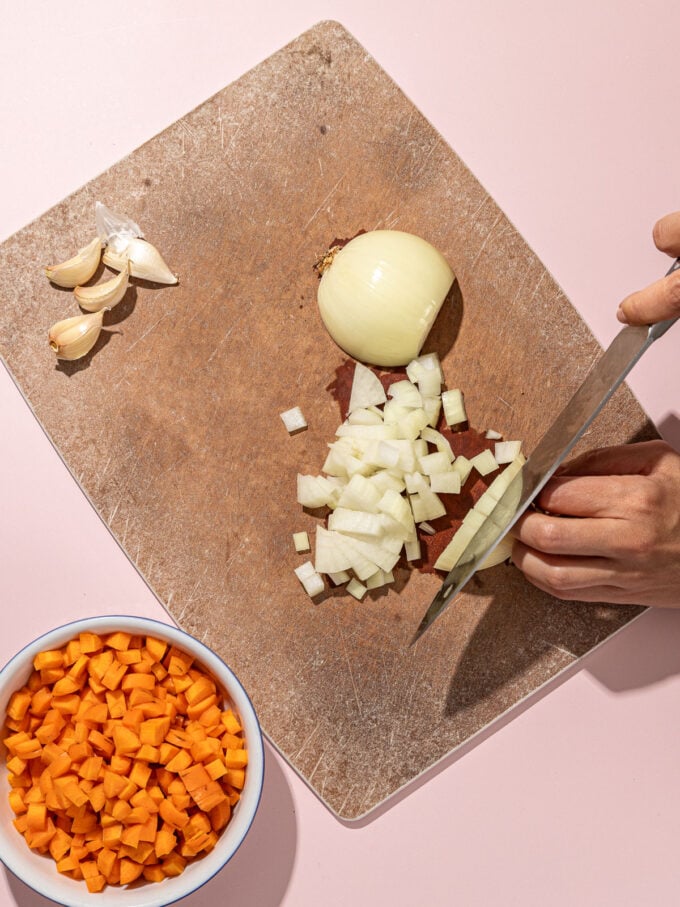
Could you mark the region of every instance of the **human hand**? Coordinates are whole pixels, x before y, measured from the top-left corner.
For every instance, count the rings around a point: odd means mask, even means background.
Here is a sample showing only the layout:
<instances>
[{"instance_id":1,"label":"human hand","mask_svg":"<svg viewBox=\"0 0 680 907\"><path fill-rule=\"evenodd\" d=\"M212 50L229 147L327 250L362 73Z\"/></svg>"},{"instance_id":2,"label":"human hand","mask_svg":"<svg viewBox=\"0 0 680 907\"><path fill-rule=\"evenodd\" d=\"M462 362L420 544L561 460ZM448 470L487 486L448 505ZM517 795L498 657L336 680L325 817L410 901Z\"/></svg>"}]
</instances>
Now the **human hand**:
<instances>
[{"instance_id":1,"label":"human hand","mask_svg":"<svg viewBox=\"0 0 680 907\"><path fill-rule=\"evenodd\" d=\"M626 324L646 325L672 318L680 315L680 269L656 281L643 290L635 292L624 299L617 310L617 318ZM654 225L653 238L658 249L674 257L680 257L680 211L665 216Z\"/></svg>"},{"instance_id":2,"label":"human hand","mask_svg":"<svg viewBox=\"0 0 680 907\"><path fill-rule=\"evenodd\" d=\"M511 531L516 538L512 560L534 585L559 599L668 607L680 607L680 455L661 440L595 450L574 459L552 479L538 497L537 505L547 513L527 512Z\"/></svg>"}]
</instances>

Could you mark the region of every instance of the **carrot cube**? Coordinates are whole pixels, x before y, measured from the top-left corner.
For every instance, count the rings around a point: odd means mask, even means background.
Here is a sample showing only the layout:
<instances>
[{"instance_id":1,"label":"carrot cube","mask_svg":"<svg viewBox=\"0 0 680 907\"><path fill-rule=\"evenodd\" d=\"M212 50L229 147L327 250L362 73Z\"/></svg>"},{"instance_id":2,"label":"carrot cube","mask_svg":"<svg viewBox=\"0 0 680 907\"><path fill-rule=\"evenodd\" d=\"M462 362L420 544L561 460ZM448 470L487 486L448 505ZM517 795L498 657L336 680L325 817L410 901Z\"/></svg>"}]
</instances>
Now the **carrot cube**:
<instances>
[{"instance_id":1,"label":"carrot cube","mask_svg":"<svg viewBox=\"0 0 680 907\"><path fill-rule=\"evenodd\" d=\"M141 876L143 869L143 865L139 864L128 858L122 858L120 862L120 884L125 885L129 884Z\"/></svg>"},{"instance_id":2,"label":"carrot cube","mask_svg":"<svg viewBox=\"0 0 680 907\"><path fill-rule=\"evenodd\" d=\"M105 639L105 643L109 648L122 651L127 650L130 645L131 639L131 634L123 631L116 631L107 635Z\"/></svg>"},{"instance_id":3,"label":"carrot cube","mask_svg":"<svg viewBox=\"0 0 680 907\"><path fill-rule=\"evenodd\" d=\"M33 662L34 668L39 671L62 667L64 662L63 654L61 650L47 650L37 654Z\"/></svg>"},{"instance_id":4,"label":"carrot cube","mask_svg":"<svg viewBox=\"0 0 680 907\"><path fill-rule=\"evenodd\" d=\"M10 698L6 711L9 717L19 721L25 717L32 700L32 694L27 688L23 688L14 692Z\"/></svg>"},{"instance_id":5,"label":"carrot cube","mask_svg":"<svg viewBox=\"0 0 680 907\"><path fill-rule=\"evenodd\" d=\"M244 749L227 749L224 756L224 763L228 769L237 769L244 768L248 762L248 752Z\"/></svg>"},{"instance_id":6,"label":"carrot cube","mask_svg":"<svg viewBox=\"0 0 680 907\"><path fill-rule=\"evenodd\" d=\"M159 716L161 717L149 718L142 722L139 729L139 736L141 743L145 743L154 746L160 746L163 742L170 729L171 719L166 716Z\"/></svg>"},{"instance_id":7,"label":"carrot cube","mask_svg":"<svg viewBox=\"0 0 680 907\"><path fill-rule=\"evenodd\" d=\"M101 638L93 632L86 631L79 634L79 645L81 653L90 654L99 651L103 645Z\"/></svg>"},{"instance_id":8,"label":"carrot cube","mask_svg":"<svg viewBox=\"0 0 680 907\"><path fill-rule=\"evenodd\" d=\"M116 753L123 754L134 753L139 749L141 742L139 736L130 728L121 725L113 728L113 738Z\"/></svg>"}]
</instances>

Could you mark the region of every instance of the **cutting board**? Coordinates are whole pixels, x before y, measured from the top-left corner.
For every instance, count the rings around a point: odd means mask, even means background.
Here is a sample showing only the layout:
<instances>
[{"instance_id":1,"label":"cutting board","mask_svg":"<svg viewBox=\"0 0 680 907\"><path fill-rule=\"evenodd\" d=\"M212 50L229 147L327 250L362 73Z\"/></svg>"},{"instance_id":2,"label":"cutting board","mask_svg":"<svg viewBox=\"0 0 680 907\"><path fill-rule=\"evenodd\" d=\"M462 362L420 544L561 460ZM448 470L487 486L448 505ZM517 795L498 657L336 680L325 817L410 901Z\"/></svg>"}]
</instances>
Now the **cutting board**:
<instances>
[{"instance_id":1,"label":"cutting board","mask_svg":"<svg viewBox=\"0 0 680 907\"><path fill-rule=\"evenodd\" d=\"M319 523L296 503L296 472L318 473L341 415L329 388L345 358L324 330L316 306L317 278L311 267L333 238L379 227L411 231L434 243L452 264L458 278L428 344L442 355L447 385L463 387L471 424L522 439L528 452L583 378L600 350L580 317L516 229L453 151L364 49L338 23L324 22L311 29L36 220L0 246L3 289L0 316L1 353L22 392L84 493L177 623L212 647L233 667L248 691L271 741L338 817L356 820L475 735L640 613L641 608L558 602L530 586L511 566L487 571L414 648L408 644L440 580L436 575L399 568L394 588L369 593L360 603L336 588L312 603L292 572L303 558L294 551L291 534ZM95 200L135 219L180 277L179 286L163 287L139 281L106 320L107 328L90 355L74 363L57 363L45 340L50 324L78 312L70 293L49 285L42 267L70 256L93 237ZM625 386L616 395L587 435L591 446L654 436L653 428ZM289 437L278 414L299 405L309 420L309 430Z\"/></svg>"}]
</instances>

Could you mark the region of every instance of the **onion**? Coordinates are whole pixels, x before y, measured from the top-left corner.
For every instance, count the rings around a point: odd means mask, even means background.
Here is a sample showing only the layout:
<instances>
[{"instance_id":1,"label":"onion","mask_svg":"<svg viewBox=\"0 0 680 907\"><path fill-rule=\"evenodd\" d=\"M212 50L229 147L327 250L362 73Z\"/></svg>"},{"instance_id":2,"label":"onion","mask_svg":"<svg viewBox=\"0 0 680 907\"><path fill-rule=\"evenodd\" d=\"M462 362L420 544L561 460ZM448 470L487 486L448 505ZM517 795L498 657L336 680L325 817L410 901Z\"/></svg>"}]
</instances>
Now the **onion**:
<instances>
[{"instance_id":1,"label":"onion","mask_svg":"<svg viewBox=\"0 0 680 907\"><path fill-rule=\"evenodd\" d=\"M327 528L319 524L316 529L314 562L306 562L295 571L310 597L320 594L325 575L361 600L367 589L374 589L394 581L393 569L402 555L410 562L421 559L419 533L434 534L431 522L446 515L446 507L439 495L459 494L473 469L481 476L497 471L501 462L508 463L465 515L461 525L434 565L435 569L449 571L472 540L481 552L491 539L488 534L510 516L517 501L518 484L509 503L500 498L519 474L524 462L519 441L496 442L495 454L487 449L469 459L462 455L455 457L447 437L426 423L422 385L433 387L432 376L441 381L441 371L436 353L410 361L406 373L416 379L395 381L386 394L372 372L357 362L352 392L356 406L337 430L322 469L325 475L297 475L297 501L305 508L329 507ZM507 559L511 541L506 542L482 565L481 570ZM462 394L455 393L453 403L462 402Z\"/></svg>"},{"instance_id":2,"label":"onion","mask_svg":"<svg viewBox=\"0 0 680 907\"><path fill-rule=\"evenodd\" d=\"M343 350L356 359L376 366L389 367L406 365L417 357L454 280L454 273L441 253L421 237L399 231L378 230L358 235L343 247L330 252L317 267L322 274L318 290L318 301L321 317L332 338Z\"/></svg>"}]
</instances>

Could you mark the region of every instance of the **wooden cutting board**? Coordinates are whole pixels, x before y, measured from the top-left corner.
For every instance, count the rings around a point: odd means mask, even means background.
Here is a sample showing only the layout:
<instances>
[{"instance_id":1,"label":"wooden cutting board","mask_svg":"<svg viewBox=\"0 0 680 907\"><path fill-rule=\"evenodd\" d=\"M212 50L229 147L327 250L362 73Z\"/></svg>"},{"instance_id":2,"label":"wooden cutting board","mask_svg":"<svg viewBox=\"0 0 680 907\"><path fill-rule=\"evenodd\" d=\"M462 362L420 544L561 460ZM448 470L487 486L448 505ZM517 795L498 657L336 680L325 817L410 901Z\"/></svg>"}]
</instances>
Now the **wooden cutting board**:
<instances>
[{"instance_id":1,"label":"wooden cutting board","mask_svg":"<svg viewBox=\"0 0 680 907\"><path fill-rule=\"evenodd\" d=\"M319 522L295 503L296 472L319 472L341 414L328 388L345 358L326 333L317 314L314 263L332 239L381 226L411 231L428 239L444 253L458 277L431 344L443 355L447 385L463 387L472 425L522 439L530 452L551 417L580 383L600 348L542 264L464 164L362 47L337 23L317 25L23 229L0 247L3 290L0 312L1 352L16 381L83 491L176 621L216 650L241 677L272 743L337 815L348 820L362 816L632 619L642 609L558 602L529 586L513 568L500 567L481 575L461 601L412 649L408 643L441 579L399 569L395 589L370 594L360 603L336 589L312 604L292 572L302 559L294 551L290 534ZM42 266L66 258L93 238L95 200L135 219L181 277L179 286L162 288L141 282L107 318L108 328L90 356L73 364L57 364L45 340L51 323L78 312L71 295L48 284ZM590 446L655 435L628 389L621 389L587 435ZM289 438L278 414L298 404L307 416L310 430Z\"/></svg>"}]
</instances>

